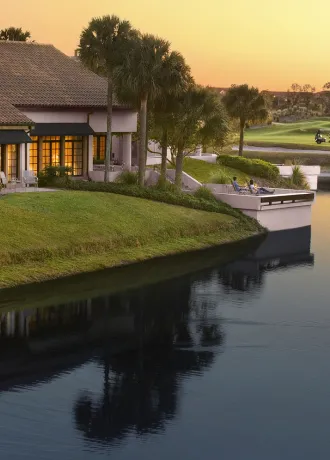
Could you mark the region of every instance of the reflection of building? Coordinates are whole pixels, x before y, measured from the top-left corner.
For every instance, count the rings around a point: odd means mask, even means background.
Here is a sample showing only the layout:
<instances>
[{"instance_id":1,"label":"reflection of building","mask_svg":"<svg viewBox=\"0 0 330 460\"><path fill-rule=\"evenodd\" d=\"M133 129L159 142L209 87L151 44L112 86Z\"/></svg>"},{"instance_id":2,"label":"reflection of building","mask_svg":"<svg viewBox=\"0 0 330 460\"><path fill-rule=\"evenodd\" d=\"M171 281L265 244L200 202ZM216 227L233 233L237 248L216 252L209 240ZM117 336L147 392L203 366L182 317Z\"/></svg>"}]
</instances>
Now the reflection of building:
<instances>
[{"instance_id":1,"label":"reflection of building","mask_svg":"<svg viewBox=\"0 0 330 460\"><path fill-rule=\"evenodd\" d=\"M210 369L222 347L225 337L222 321L219 315L219 304L235 297L232 289L247 289L247 283L239 284L248 277L251 281L248 294L244 293L242 297L253 297L268 270L296 263L313 263L309 244L310 228L284 234L271 235L250 254L224 266L180 277L116 295L91 298L75 303L27 310L3 312L0 318L0 391L48 382L61 375L83 367L90 372L91 390L86 392L80 384L72 397L73 424L88 444L94 443L105 447L113 443L119 443L130 433L140 436L162 431L170 420L177 416L183 383L191 376L201 375ZM230 288L224 288L225 274ZM91 361L97 365L86 366Z\"/></svg>"},{"instance_id":2,"label":"reflection of building","mask_svg":"<svg viewBox=\"0 0 330 460\"><path fill-rule=\"evenodd\" d=\"M265 274L268 271L298 265L314 265L314 256L310 253L311 233L311 226L297 229L275 232L270 232L257 249L243 257L216 270L219 283L223 286L232 289L252 292L263 285Z\"/></svg>"},{"instance_id":3,"label":"reflection of building","mask_svg":"<svg viewBox=\"0 0 330 460\"><path fill-rule=\"evenodd\" d=\"M129 430L133 430L140 435L163 429L168 420L176 416L183 380L191 374L201 374L213 364L215 356L215 347L221 346L223 339L222 330L207 319L205 308L199 318L195 316L192 327L189 321L191 313L190 301L191 277L187 276L170 282L165 282L112 297L99 297L81 302L45 308L3 313L0 318L0 391L11 389L17 385L21 388L49 381L63 373L79 368L91 359L104 368L102 392L78 393L72 405L77 429L90 441L110 443L124 438Z\"/></svg>"}]
</instances>

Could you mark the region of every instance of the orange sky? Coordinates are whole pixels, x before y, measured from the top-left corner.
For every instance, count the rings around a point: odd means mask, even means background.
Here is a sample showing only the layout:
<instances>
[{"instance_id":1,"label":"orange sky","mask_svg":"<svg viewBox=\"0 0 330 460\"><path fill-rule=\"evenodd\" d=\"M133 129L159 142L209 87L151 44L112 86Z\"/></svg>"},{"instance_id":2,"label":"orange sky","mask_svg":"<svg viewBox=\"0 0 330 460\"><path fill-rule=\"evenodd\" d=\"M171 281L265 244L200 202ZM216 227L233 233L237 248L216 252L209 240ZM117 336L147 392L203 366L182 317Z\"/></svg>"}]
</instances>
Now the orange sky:
<instances>
[{"instance_id":1,"label":"orange sky","mask_svg":"<svg viewBox=\"0 0 330 460\"><path fill-rule=\"evenodd\" d=\"M329 23L330 19L330 0L318 0L313 3L308 0L58 0L54 1L38 0L0 0L0 28L11 26L20 26L31 31L34 39L39 42L51 43L71 56L78 42L81 29L86 26L91 17L106 14L114 14L130 20L133 25L143 31L156 34L171 41L173 48L181 52L186 58L198 83L221 87L226 87L233 83L246 83L257 86L262 89L285 90L294 82L311 84L320 89L326 81L330 81L330 57L328 52L330 45Z\"/></svg>"}]
</instances>

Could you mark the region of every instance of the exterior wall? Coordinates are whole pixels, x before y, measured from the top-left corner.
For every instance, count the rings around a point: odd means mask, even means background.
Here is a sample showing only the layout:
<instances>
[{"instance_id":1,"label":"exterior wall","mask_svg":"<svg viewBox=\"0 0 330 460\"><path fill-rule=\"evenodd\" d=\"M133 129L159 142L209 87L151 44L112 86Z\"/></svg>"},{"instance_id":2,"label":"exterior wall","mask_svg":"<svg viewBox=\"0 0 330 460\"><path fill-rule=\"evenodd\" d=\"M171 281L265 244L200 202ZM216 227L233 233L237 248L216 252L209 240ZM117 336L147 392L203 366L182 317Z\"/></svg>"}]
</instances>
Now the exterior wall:
<instances>
[{"instance_id":1,"label":"exterior wall","mask_svg":"<svg viewBox=\"0 0 330 460\"><path fill-rule=\"evenodd\" d=\"M195 179L186 173L184 171L182 174L182 185L190 190L196 190L201 187L202 184ZM175 181L175 179L176 173L174 169L169 169L167 172L167 176L173 181Z\"/></svg>"},{"instance_id":2,"label":"exterior wall","mask_svg":"<svg viewBox=\"0 0 330 460\"><path fill-rule=\"evenodd\" d=\"M203 161L214 164L216 163L217 155L215 154L211 154L207 155L191 155L188 157L194 159L198 160Z\"/></svg>"},{"instance_id":3,"label":"exterior wall","mask_svg":"<svg viewBox=\"0 0 330 460\"><path fill-rule=\"evenodd\" d=\"M29 110L21 110L24 114L37 123L87 123L89 118L89 123L92 129L97 133L105 133L107 130L107 115L106 110L102 111L90 111L86 110L82 111L60 110L56 110L52 111L48 110ZM112 129L113 132L119 132L128 133L137 131L137 113L129 110L114 110L113 114Z\"/></svg>"},{"instance_id":4,"label":"exterior wall","mask_svg":"<svg viewBox=\"0 0 330 460\"><path fill-rule=\"evenodd\" d=\"M93 171L93 136L91 135L89 136L88 137L88 173L91 171Z\"/></svg>"},{"instance_id":5,"label":"exterior wall","mask_svg":"<svg viewBox=\"0 0 330 460\"><path fill-rule=\"evenodd\" d=\"M84 110L30 110L26 109L21 111L36 123L89 123L92 129L97 133L106 133L107 127L107 114L106 110L96 110L92 111ZM112 131L118 133L131 133L137 131L137 113L129 110L113 110ZM112 141L112 152L118 162L122 162L123 153L122 140L122 136L113 136ZM87 168L84 164L84 169L90 173L93 169L93 136L89 136L88 141L85 145L88 151Z\"/></svg>"},{"instance_id":6,"label":"exterior wall","mask_svg":"<svg viewBox=\"0 0 330 460\"><path fill-rule=\"evenodd\" d=\"M89 170L89 175L90 179L96 182L104 182L104 178L105 174L104 170L100 170L92 171L94 170L90 171ZM114 182L122 173L122 171L115 171L109 173L109 180L110 182Z\"/></svg>"},{"instance_id":7,"label":"exterior wall","mask_svg":"<svg viewBox=\"0 0 330 460\"><path fill-rule=\"evenodd\" d=\"M112 132L119 133L131 133L137 131L137 113L130 111L113 111L112 128ZM89 123L92 128L95 132L105 133L107 130L107 116L106 111L101 112L95 112L90 115L90 119ZM86 117L85 120L86 123Z\"/></svg>"},{"instance_id":8,"label":"exterior wall","mask_svg":"<svg viewBox=\"0 0 330 460\"><path fill-rule=\"evenodd\" d=\"M18 177L19 177L21 181L23 177L23 172L26 168L25 167L25 144L20 144L19 147L19 154L18 158L17 171Z\"/></svg>"},{"instance_id":9,"label":"exterior wall","mask_svg":"<svg viewBox=\"0 0 330 460\"><path fill-rule=\"evenodd\" d=\"M304 206L294 206L282 209L269 209L260 211L242 210L243 213L254 218L264 227L271 231L277 231L281 230L294 229L302 227L306 227L311 225L312 207L310 203Z\"/></svg>"},{"instance_id":10,"label":"exterior wall","mask_svg":"<svg viewBox=\"0 0 330 460\"><path fill-rule=\"evenodd\" d=\"M147 169L145 175L146 185L154 185L156 184L158 180L160 175L157 171L153 171L152 169ZM89 172L89 176L93 181L98 182L104 182L104 169L100 170L97 170ZM123 171L119 170L120 171L114 171L109 173L109 181L112 182L116 181L117 178L121 175Z\"/></svg>"},{"instance_id":11,"label":"exterior wall","mask_svg":"<svg viewBox=\"0 0 330 460\"><path fill-rule=\"evenodd\" d=\"M321 173L321 167L319 166L305 166L301 165L303 166L299 166L302 172L305 176L311 190L317 190L318 188L318 177ZM284 177L288 178L292 176L293 168L293 166L280 165L276 165L278 168L282 177Z\"/></svg>"},{"instance_id":12,"label":"exterior wall","mask_svg":"<svg viewBox=\"0 0 330 460\"><path fill-rule=\"evenodd\" d=\"M239 209L245 214L257 220L259 223L270 231L274 231L299 228L311 225L311 214L313 202L297 202L295 203L289 202L281 204L265 205L261 203L261 196L243 195L237 194L232 192L232 186L217 184L207 184L207 186L218 200L226 203L234 208ZM302 194L306 192L300 191L277 189L275 195L285 196L293 193Z\"/></svg>"},{"instance_id":13,"label":"exterior wall","mask_svg":"<svg viewBox=\"0 0 330 460\"><path fill-rule=\"evenodd\" d=\"M156 185L160 177L160 173L151 169L147 169L149 170L146 170L145 177L146 184L147 186Z\"/></svg>"},{"instance_id":14,"label":"exterior wall","mask_svg":"<svg viewBox=\"0 0 330 460\"><path fill-rule=\"evenodd\" d=\"M159 165L161 164L161 158L160 156L148 154L147 157L146 163L148 166Z\"/></svg>"}]
</instances>

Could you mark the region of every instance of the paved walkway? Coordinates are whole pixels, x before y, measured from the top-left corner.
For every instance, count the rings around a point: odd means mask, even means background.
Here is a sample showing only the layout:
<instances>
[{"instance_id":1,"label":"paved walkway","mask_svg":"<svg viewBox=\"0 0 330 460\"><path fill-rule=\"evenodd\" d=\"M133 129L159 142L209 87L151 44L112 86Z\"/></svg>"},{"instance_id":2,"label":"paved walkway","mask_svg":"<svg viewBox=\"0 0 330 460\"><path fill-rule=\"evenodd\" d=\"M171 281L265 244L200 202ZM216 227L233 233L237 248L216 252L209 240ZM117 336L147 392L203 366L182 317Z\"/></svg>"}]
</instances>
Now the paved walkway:
<instances>
[{"instance_id":1,"label":"paved walkway","mask_svg":"<svg viewBox=\"0 0 330 460\"><path fill-rule=\"evenodd\" d=\"M0 195L4 195L12 193L31 193L50 192L55 192L59 191L58 189L42 188L30 187L26 188L20 187L14 188L16 187L11 187L9 188L3 188L0 193Z\"/></svg>"},{"instance_id":2,"label":"paved walkway","mask_svg":"<svg viewBox=\"0 0 330 460\"><path fill-rule=\"evenodd\" d=\"M330 155L330 150L310 149L311 150L299 149L292 149L277 147L264 147L248 146L244 146L244 151L263 152L267 152L288 153L298 153L319 154L323 154ZM238 146L233 146L233 151L238 151Z\"/></svg>"}]
</instances>

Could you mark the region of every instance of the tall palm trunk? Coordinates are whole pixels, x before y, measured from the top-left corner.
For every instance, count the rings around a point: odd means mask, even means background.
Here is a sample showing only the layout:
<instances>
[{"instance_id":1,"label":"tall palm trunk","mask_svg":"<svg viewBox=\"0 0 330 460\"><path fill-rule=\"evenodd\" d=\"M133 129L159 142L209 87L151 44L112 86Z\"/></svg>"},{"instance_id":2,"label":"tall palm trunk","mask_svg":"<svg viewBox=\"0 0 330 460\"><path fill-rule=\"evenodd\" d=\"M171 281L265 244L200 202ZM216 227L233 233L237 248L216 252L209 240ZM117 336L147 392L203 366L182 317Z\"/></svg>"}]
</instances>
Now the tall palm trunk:
<instances>
[{"instance_id":1,"label":"tall palm trunk","mask_svg":"<svg viewBox=\"0 0 330 460\"><path fill-rule=\"evenodd\" d=\"M240 120L240 132L239 149L239 156L243 156L244 137L245 120Z\"/></svg>"},{"instance_id":2,"label":"tall palm trunk","mask_svg":"<svg viewBox=\"0 0 330 460\"><path fill-rule=\"evenodd\" d=\"M183 165L183 161L184 157L183 148L180 146L178 146L178 149L176 161L176 167L175 184L180 191L182 188L182 179Z\"/></svg>"},{"instance_id":3,"label":"tall palm trunk","mask_svg":"<svg viewBox=\"0 0 330 460\"><path fill-rule=\"evenodd\" d=\"M166 180L167 166L167 158L168 140L168 136L167 129L163 128L162 144L161 149L161 178L162 180Z\"/></svg>"},{"instance_id":4,"label":"tall palm trunk","mask_svg":"<svg viewBox=\"0 0 330 460\"><path fill-rule=\"evenodd\" d=\"M112 75L108 74L108 83L107 106L107 136L106 141L105 164L105 172L104 181L109 182L110 167L111 161L112 139L112 114L113 92L113 86Z\"/></svg>"},{"instance_id":5,"label":"tall palm trunk","mask_svg":"<svg viewBox=\"0 0 330 460\"><path fill-rule=\"evenodd\" d=\"M140 186L144 186L145 179L146 159L146 147L147 125L147 95L141 99L140 114L140 139L139 164L138 181Z\"/></svg>"}]
</instances>

